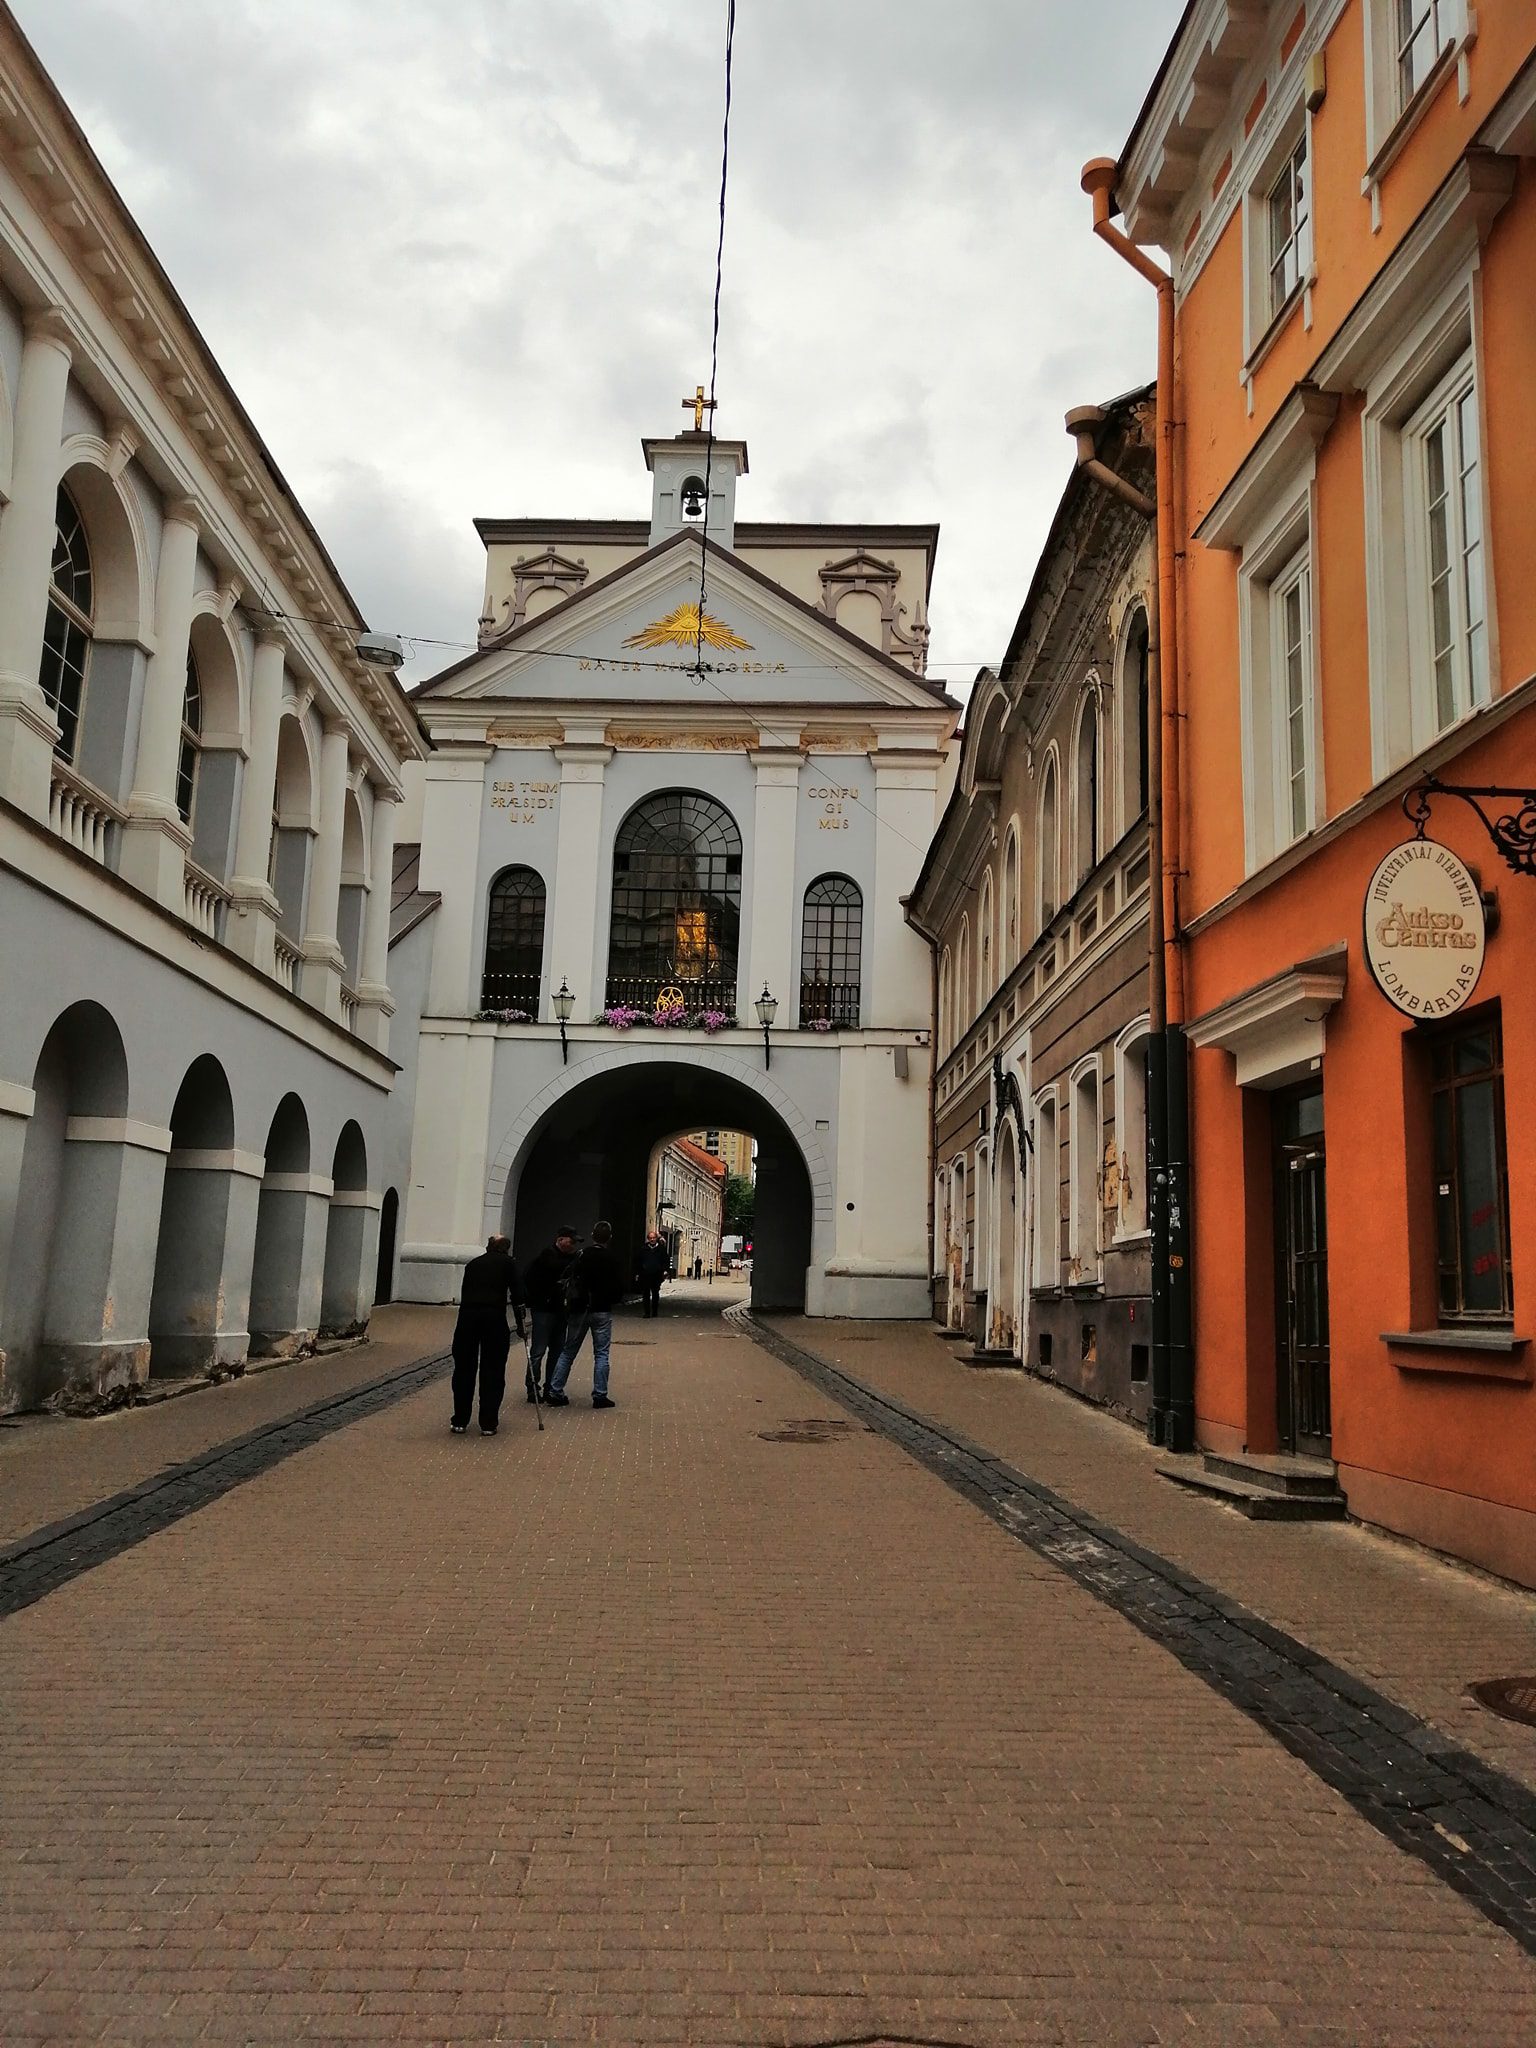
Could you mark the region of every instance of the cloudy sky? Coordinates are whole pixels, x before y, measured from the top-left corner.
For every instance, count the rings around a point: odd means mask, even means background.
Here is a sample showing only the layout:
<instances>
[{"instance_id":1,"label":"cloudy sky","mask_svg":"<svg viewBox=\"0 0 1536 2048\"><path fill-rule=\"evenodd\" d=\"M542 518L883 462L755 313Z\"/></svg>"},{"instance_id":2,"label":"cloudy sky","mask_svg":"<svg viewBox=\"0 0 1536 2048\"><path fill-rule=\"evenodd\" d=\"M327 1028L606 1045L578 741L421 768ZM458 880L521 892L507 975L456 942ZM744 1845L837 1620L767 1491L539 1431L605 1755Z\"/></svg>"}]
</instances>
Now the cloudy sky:
<instances>
[{"instance_id":1,"label":"cloudy sky","mask_svg":"<svg viewBox=\"0 0 1536 2048\"><path fill-rule=\"evenodd\" d=\"M682 425L681 395L708 378L726 0L11 0L16 11L375 627L468 645L482 597L475 515L644 517L650 498L638 441ZM964 680L1001 652L1071 461L1061 415L1152 375L1153 296L1091 233L1077 174L1086 156L1117 153L1179 13L1179 0L738 0L717 425L749 441L752 470L737 500L742 517L940 522L932 668ZM421 646L411 674L428 674L456 652Z\"/></svg>"}]
</instances>

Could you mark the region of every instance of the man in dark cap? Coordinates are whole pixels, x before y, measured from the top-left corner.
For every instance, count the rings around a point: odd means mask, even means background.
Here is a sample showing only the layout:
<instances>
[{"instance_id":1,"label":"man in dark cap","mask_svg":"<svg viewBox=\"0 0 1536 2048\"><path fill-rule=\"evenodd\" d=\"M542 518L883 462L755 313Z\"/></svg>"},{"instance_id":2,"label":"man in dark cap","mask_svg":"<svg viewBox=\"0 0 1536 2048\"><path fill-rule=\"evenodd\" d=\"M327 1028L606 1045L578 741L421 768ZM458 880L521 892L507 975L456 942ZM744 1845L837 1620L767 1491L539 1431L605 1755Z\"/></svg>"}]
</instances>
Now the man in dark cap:
<instances>
[{"instance_id":1,"label":"man in dark cap","mask_svg":"<svg viewBox=\"0 0 1536 2048\"><path fill-rule=\"evenodd\" d=\"M452 1343L453 1434L466 1432L479 1378L479 1429L486 1436L495 1436L504 1391L510 1336L506 1313L510 1305L520 1337L525 1329L523 1292L507 1236L494 1235L488 1239L486 1251L467 1264L461 1285L459 1313Z\"/></svg>"},{"instance_id":2,"label":"man in dark cap","mask_svg":"<svg viewBox=\"0 0 1536 2048\"><path fill-rule=\"evenodd\" d=\"M570 1225L561 1225L555 1232L553 1244L542 1249L529 1264L524 1281L525 1300L531 1316L531 1338L525 1382L528 1402L538 1398L541 1368L543 1373L543 1391L547 1398L569 1318L564 1284L578 1257L577 1234Z\"/></svg>"},{"instance_id":3,"label":"man in dark cap","mask_svg":"<svg viewBox=\"0 0 1536 2048\"><path fill-rule=\"evenodd\" d=\"M612 1248L612 1229L608 1222L600 1221L593 1225L590 1244L581 1252L566 1282L566 1298L570 1313L564 1341L552 1378L548 1399L551 1406L569 1405L565 1389L575 1358L589 1330L593 1336L594 1362L592 1405L597 1410L616 1406L608 1393L613 1307L623 1296L625 1270Z\"/></svg>"}]
</instances>

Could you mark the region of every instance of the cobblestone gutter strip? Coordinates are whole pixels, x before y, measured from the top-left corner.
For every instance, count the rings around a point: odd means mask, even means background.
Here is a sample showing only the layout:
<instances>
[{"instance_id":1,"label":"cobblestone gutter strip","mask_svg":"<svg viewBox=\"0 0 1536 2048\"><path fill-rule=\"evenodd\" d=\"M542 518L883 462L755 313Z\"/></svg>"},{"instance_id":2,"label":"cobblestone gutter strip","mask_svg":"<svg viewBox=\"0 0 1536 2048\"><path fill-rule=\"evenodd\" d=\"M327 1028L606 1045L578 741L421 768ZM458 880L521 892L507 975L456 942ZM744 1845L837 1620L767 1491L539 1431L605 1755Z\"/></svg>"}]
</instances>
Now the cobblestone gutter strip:
<instances>
[{"instance_id":1,"label":"cobblestone gutter strip","mask_svg":"<svg viewBox=\"0 0 1536 2048\"><path fill-rule=\"evenodd\" d=\"M827 1363L742 1307L726 1313L778 1359L948 1483L1023 1543L1124 1617L1278 1740L1385 1836L1414 1855L1536 1956L1536 1796L1385 1696L1260 1617L987 1452Z\"/></svg>"},{"instance_id":2,"label":"cobblestone gutter strip","mask_svg":"<svg viewBox=\"0 0 1536 2048\"><path fill-rule=\"evenodd\" d=\"M65 1585L334 1432L399 1402L438 1376L451 1361L439 1353L226 1442L0 1549L0 1619L17 1612Z\"/></svg>"}]
</instances>

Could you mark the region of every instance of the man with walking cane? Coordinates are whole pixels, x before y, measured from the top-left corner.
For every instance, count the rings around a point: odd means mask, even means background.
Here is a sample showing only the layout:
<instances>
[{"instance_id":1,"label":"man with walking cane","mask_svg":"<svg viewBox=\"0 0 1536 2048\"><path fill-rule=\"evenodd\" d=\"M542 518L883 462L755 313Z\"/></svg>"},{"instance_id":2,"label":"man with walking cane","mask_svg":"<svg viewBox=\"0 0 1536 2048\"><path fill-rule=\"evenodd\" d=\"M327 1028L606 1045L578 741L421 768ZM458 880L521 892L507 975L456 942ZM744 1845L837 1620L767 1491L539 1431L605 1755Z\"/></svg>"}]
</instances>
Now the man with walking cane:
<instances>
[{"instance_id":1,"label":"man with walking cane","mask_svg":"<svg viewBox=\"0 0 1536 2048\"><path fill-rule=\"evenodd\" d=\"M531 1262L524 1277L524 1295L532 1319L525 1385L527 1400L534 1403L539 1397L541 1368L543 1375L542 1395L547 1398L565 1335L567 1316L565 1281L578 1256L575 1230L563 1224L556 1230L553 1244L542 1249Z\"/></svg>"},{"instance_id":2,"label":"man with walking cane","mask_svg":"<svg viewBox=\"0 0 1536 2048\"><path fill-rule=\"evenodd\" d=\"M479 1427L483 1435L495 1436L504 1389L511 1333L506 1318L510 1305L519 1336L524 1334L523 1292L507 1236L493 1235L487 1242L486 1251L466 1265L461 1285L459 1313L452 1342L453 1434L465 1434L479 1379Z\"/></svg>"}]
</instances>

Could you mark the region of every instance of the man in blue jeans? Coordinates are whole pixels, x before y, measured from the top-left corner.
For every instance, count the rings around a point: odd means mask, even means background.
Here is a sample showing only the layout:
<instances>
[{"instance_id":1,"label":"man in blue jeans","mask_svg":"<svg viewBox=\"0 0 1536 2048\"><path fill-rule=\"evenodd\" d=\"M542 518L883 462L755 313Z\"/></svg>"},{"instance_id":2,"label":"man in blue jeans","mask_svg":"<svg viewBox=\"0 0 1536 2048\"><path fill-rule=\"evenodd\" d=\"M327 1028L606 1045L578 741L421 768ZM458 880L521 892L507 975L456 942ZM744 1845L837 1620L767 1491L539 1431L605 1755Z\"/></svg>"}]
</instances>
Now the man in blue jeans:
<instances>
[{"instance_id":1,"label":"man in blue jeans","mask_svg":"<svg viewBox=\"0 0 1536 2048\"><path fill-rule=\"evenodd\" d=\"M527 1399L531 1404L538 1398L541 1368L543 1395L547 1400L552 1390L556 1365L565 1339L568 1317L565 1289L566 1278L578 1259L575 1230L564 1224L555 1231L554 1242L536 1254L523 1275L524 1294L531 1317L531 1342L525 1379Z\"/></svg>"},{"instance_id":2,"label":"man in blue jeans","mask_svg":"<svg viewBox=\"0 0 1536 2048\"><path fill-rule=\"evenodd\" d=\"M612 1228L605 1220L594 1224L591 1243L580 1253L566 1286L572 1316L552 1379L548 1402L552 1406L569 1405L565 1389L576 1356L590 1328L593 1340L594 1362L592 1405L597 1410L615 1406L608 1393L613 1308L624 1292L624 1275L612 1247Z\"/></svg>"}]
</instances>

